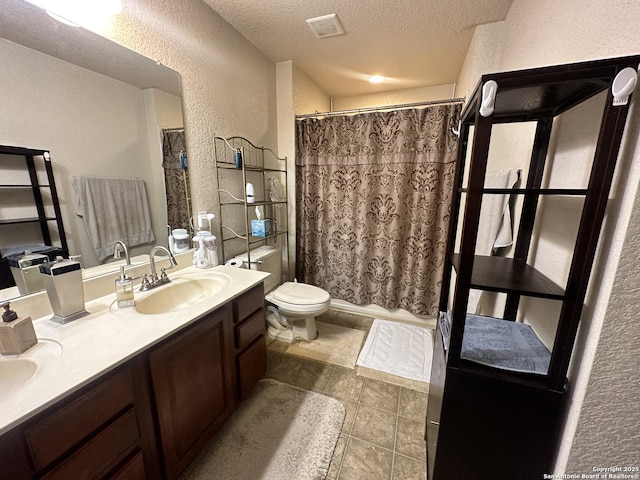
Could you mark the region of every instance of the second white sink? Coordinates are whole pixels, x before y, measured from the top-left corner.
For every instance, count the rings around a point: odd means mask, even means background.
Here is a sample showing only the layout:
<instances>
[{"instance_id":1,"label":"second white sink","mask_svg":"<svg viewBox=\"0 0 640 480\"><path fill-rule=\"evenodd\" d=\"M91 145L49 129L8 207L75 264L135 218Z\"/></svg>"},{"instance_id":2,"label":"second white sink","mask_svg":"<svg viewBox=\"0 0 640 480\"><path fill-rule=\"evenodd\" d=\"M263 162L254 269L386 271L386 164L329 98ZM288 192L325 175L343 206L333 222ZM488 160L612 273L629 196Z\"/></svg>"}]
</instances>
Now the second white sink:
<instances>
[{"instance_id":1,"label":"second white sink","mask_svg":"<svg viewBox=\"0 0 640 480\"><path fill-rule=\"evenodd\" d=\"M4 360L0 362L0 397L12 394L14 390L19 388L30 379L33 377L37 370L37 364L31 360L25 359L11 359L9 360Z\"/></svg>"},{"instance_id":2,"label":"second white sink","mask_svg":"<svg viewBox=\"0 0 640 480\"><path fill-rule=\"evenodd\" d=\"M201 303L223 291L231 283L231 279L227 274L212 272L207 274L195 275L187 275L173 278L171 283L153 290L140 300L136 300L135 310L143 314L161 314L184 309Z\"/></svg>"}]
</instances>

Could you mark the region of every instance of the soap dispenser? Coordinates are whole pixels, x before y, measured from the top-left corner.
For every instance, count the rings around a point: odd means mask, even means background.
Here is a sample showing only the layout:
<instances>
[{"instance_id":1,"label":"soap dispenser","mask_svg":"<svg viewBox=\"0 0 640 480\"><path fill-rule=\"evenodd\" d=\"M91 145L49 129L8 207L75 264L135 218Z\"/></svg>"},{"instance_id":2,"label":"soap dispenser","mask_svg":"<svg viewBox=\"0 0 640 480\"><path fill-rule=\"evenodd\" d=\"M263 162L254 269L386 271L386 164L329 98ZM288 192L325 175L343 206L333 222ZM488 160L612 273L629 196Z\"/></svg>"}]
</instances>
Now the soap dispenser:
<instances>
[{"instance_id":1,"label":"soap dispenser","mask_svg":"<svg viewBox=\"0 0 640 480\"><path fill-rule=\"evenodd\" d=\"M5 309L0 326L0 354L5 355L21 354L38 343L37 337L30 317L19 318L16 312L10 309L10 302L3 302L0 306Z\"/></svg>"},{"instance_id":2,"label":"soap dispenser","mask_svg":"<svg viewBox=\"0 0 640 480\"><path fill-rule=\"evenodd\" d=\"M120 265L120 276L115 281L115 286L118 308L131 307L135 305L133 279L125 274L125 265Z\"/></svg>"}]
</instances>

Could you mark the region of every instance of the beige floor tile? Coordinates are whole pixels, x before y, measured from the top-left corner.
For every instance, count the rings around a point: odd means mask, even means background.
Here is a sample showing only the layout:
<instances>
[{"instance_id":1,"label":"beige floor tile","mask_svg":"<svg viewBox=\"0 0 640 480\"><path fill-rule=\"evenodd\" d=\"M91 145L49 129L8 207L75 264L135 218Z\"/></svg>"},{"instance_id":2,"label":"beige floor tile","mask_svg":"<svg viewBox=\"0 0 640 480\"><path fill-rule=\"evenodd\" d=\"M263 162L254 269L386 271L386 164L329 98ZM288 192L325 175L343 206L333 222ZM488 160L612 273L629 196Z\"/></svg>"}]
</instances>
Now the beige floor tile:
<instances>
[{"instance_id":1,"label":"beige floor tile","mask_svg":"<svg viewBox=\"0 0 640 480\"><path fill-rule=\"evenodd\" d=\"M333 479L337 479L344 455L348 442L349 437L346 435L341 435L338 440L331 461L328 473L326 478Z\"/></svg>"},{"instance_id":2,"label":"beige floor tile","mask_svg":"<svg viewBox=\"0 0 640 480\"><path fill-rule=\"evenodd\" d=\"M426 448L424 438L424 422L398 417L395 448L396 452L422 461L426 461Z\"/></svg>"},{"instance_id":3,"label":"beige floor tile","mask_svg":"<svg viewBox=\"0 0 640 480\"><path fill-rule=\"evenodd\" d=\"M372 325L374 319L373 317L363 316L358 316L354 323L353 328L365 331L369 331Z\"/></svg>"},{"instance_id":4,"label":"beige floor tile","mask_svg":"<svg viewBox=\"0 0 640 480\"><path fill-rule=\"evenodd\" d=\"M264 377L272 378L279 381L290 384L294 384L294 379L298 377L298 372L302 365L301 361L293 357L282 354L275 359L272 365L268 365L267 371Z\"/></svg>"},{"instance_id":5,"label":"beige floor tile","mask_svg":"<svg viewBox=\"0 0 640 480\"><path fill-rule=\"evenodd\" d=\"M351 437L348 444L342 463L338 480L385 480L390 478L392 469L393 455L392 451L368 443Z\"/></svg>"},{"instance_id":6,"label":"beige floor tile","mask_svg":"<svg viewBox=\"0 0 640 480\"><path fill-rule=\"evenodd\" d=\"M317 316L317 320L335 325L341 326L347 328L353 328L356 320L353 315L348 313L329 310L324 314L318 317Z\"/></svg>"},{"instance_id":7,"label":"beige floor tile","mask_svg":"<svg viewBox=\"0 0 640 480\"><path fill-rule=\"evenodd\" d=\"M334 396L344 399L357 402L360 398L364 383L364 379L356 375L354 370L351 370L336 368L325 390L328 393Z\"/></svg>"},{"instance_id":8,"label":"beige floor tile","mask_svg":"<svg viewBox=\"0 0 640 480\"><path fill-rule=\"evenodd\" d=\"M274 352L282 353L286 350L289 344L280 340L277 340L267 336L267 340L266 342L267 346L267 350L276 351Z\"/></svg>"},{"instance_id":9,"label":"beige floor tile","mask_svg":"<svg viewBox=\"0 0 640 480\"><path fill-rule=\"evenodd\" d=\"M399 454L395 454L392 475L392 480L426 480L426 462L410 458Z\"/></svg>"},{"instance_id":10,"label":"beige floor tile","mask_svg":"<svg viewBox=\"0 0 640 480\"><path fill-rule=\"evenodd\" d=\"M394 446L397 415L381 410L361 404L358 409L351 433L352 436L383 447L388 449L393 450Z\"/></svg>"},{"instance_id":11,"label":"beige floor tile","mask_svg":"<svg viewBox=\"0 0 640 480\"><path fill-rule=\"evenodd\" d=\"M303 360L292 382L297 386L310 390L319 391L323 391L326 387L336 367L316 362Z\"/></svg>"},{"instance_id":12,"label":"beige floor tile","mask_svg":"<svg viewBox=\"0 0 640 480\"><path fill-rule=\"evenodd\" d=\"M341 400L346 408L346 415L345 420L343 424L342 431L343 433L350 434L354 423L358 407L358 403L346 400Z\"/></svg>"},{"instance_id":13,"label":"beige floor tile","mask_svg":"<svg viewBox=\"0 0 640 480\"><path fill-rule=\"evenodd\" d=\"M353 370L286 354L287 343L269 338L267 342L268 367L266 376L309 390L314 390L339 399L346 406L346 417L329 468L327 479L335 480L426 480L426 454L424 440L424 425L426 413L427 395L412 389L397 386L384 381L358 376ZM368 332L374 318L330 310L317 319L324 322Z\"/></svg>"},{"instance_id":14,"label":"beige floor tile","mask_svg":"<svg viewBox=\"0 0 640 480\"><path fill-rule=\"evenodd\" d=\"M375 407L395 414L398 412L398 408L400 393L400 387L380 381L367 378L364 385L360 402L365 405Z\"/></svg>"},{"instance_id":15,"label":"beige floor tile","mask_svg":"<svg viewBox=\"0 0 640 480\"><path fill-rule=\"evenodd\" d=\"M402 387L400 391L400 396L399 415L417 420L424 421L426 416L427 400L427 394Z\"/></svg>"}]
</instances>

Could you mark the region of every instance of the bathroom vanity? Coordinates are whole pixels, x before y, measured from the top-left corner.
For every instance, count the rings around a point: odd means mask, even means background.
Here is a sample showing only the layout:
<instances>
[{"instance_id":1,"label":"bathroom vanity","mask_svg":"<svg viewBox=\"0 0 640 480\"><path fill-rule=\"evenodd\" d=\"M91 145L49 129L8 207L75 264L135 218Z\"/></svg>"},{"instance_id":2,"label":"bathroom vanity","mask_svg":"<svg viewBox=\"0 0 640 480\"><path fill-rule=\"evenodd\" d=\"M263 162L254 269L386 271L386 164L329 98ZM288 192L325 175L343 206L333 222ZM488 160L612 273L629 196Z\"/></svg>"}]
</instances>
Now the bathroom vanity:
<instances>
[{"instance_id":1,"label":"bathroom vanity","mask_svg":"<svg viewBox=\"0 0 640 480\"><path fill-rule=\"evenodd\" d=\"M86 303L89 316L66 325L57 325L45 318L35 321L40 342L30 360L28 351L19 358L1 360L1 364L18 360L35 362L39 369L24 385L14 388L12 395L0 394L0 479L45 478L103 478L118 479L177 478L251 390L266 370L266 342L265 335L263 273L224 267L199 272L191 266L175 275L176 283L185 275L191 279L216 273L229 278L221 292L195 304L162 314L145 315L130 309L116 309L113 294Z\"/></svg>"}]
</instances>

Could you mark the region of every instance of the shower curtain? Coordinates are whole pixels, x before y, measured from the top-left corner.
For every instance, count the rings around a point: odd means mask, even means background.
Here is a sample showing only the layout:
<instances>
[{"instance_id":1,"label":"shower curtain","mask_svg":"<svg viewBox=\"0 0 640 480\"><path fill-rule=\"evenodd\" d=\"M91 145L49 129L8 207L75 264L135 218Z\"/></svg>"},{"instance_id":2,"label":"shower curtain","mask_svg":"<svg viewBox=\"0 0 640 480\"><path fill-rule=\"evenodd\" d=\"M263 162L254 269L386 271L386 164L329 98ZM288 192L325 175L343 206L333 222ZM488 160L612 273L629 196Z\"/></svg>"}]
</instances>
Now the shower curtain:
<instances>
[{"instance_id":1,"label":"shower curtain","mask_svg":"<svg viewBox=\"0 0 640 480\"><path fill-rule=\"evenodd\" d=\"M457 126L461 104L453 103L424 108L296 120L296 276L301 281L322 287L333 297L361 305L374 304L390 309L402 308L418 315L436 315L445 252L458 139L451 130Z\"/></svg>"},{"instance_id":2,"label":"shower curtain","mask_svg":"<svg viewBox=\"0 0 640 480\"><path fill-rule=\"evenodd\" d=\"M188 170L183 170L180 163L180 152L186 152L184 130L169 129L162 132L163 162L166 196L168 223L172 229L179 228L183 228L190 231L190 220L188 186Z\"/></svg>"}]
</instances>

